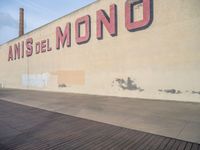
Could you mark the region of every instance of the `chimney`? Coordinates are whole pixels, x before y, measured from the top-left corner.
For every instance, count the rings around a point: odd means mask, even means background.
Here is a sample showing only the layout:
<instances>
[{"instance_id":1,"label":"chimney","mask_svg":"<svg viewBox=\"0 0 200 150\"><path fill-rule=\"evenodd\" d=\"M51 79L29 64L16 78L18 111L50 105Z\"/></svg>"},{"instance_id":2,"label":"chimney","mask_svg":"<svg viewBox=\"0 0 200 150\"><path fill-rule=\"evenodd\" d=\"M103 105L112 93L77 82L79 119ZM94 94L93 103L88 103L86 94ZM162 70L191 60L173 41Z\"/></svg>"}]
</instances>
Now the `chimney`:
<instances>
[{"instance_id":1,"label":"chimney","mask_svg":"<svg viewBox=\"0 0 200 150\"><path fill-rule=\"evenodd\" d=\"M20 8L19 13L19 37L23 35L24 35L24 9L22 8Z\"/></svg>"}]
</instances>

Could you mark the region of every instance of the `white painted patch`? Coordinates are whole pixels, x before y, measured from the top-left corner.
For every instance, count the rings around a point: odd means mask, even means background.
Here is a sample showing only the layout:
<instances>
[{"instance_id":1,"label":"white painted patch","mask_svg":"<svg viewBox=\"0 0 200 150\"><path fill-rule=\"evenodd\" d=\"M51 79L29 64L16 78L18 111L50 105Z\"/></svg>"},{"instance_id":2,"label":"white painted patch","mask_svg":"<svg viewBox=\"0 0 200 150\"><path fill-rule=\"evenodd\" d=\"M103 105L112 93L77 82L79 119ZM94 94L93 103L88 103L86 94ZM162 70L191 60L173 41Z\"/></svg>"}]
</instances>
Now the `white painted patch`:
<instances>
[{"instance_id":1,"label":"white painted patch","mask_svg":"<svg viewBox=\"0 0 200 150\"><path fill-rule=\"evenodd\" d=\"M29 75L27 74L23 74L22 77L22 85L28 87L26 86L35 87L40 87L38 88L46 87L49 79L49 75L48 73L45 73L41 74L29 74Z\"/></svg>"}]
</instances>

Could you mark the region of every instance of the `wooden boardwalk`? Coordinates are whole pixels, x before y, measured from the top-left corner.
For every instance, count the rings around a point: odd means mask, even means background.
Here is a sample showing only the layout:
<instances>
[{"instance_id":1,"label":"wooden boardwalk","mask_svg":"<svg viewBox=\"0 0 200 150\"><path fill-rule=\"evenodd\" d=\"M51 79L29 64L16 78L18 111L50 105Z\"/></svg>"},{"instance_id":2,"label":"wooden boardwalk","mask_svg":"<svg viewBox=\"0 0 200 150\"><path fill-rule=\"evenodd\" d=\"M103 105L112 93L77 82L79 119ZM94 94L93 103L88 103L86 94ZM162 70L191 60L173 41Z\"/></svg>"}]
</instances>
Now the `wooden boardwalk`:
<instances>
[{"instance_id":1,"label":"wooden boardwalk","mask_svg":"<svg viewBox=\"0 0 200 150\"><path fill-rule=\"evenodd\" d=\"M116 150L200 150L200 145L193 143L188 142L175 139L138 131L115 126L70 116L26 106L21 105L7 102L0 100L0 150L101 150L105 150L109 149Z\"/></svg>"}]
</instances>

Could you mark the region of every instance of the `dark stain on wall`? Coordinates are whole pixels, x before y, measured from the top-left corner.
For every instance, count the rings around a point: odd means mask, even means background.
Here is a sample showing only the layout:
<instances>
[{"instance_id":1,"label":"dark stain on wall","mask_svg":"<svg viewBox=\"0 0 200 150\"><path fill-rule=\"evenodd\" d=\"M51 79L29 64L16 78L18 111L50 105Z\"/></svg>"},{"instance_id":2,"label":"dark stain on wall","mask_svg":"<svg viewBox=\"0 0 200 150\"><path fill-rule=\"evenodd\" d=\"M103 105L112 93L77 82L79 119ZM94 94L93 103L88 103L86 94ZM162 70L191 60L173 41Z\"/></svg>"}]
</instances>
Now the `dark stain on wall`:
<instances>
[{"instance_id":1,"label":"dark stain on wall","mask_svg":"<svg viewBox=\"0 0 200 150\"><path fill-rule=\"evenodd\" d=\"M162 92L163 92L171 94L181 94L183 93L179 90L173 89L160 89L157 91Z\"/></svg>"},{"instance_id":2,"label":"dark stain on wall","mask_svg":"<svg viewBox=\"0 0 200 150\"><path fill-rule=\"evenodd\" d=\"M187 90L183 92L179 90L173 89L160 89L157 91L162 92L163 92L171 94L180 94L187 93L196 94L200 95L200 91L191 91Z\"/></svg>"},{"instance_id":3,"label":"dark stain on wall","mask_svg":"<svg viewBox=\"0 0 200 150\"><path fill-rule=\"evenodd\" d=\"M192 94L199 94L200 96L200 91L192 91Z\"/></svg>"},{"instance_id":4,"label":"dark stain on wall","mask_svg":"<svg viewBox=\"0 0 200 150\"><path fill-rule=\"evenodd\" d=\"M115 81L120 85L118 86L124 90L130 90L134 91L135 90L139 90L141 92L145 90L143 89L138 86L137 85L134 80L132 80L129 76L127 79L119 78L118 77Z\"/></svg>"},{"instance_id":5,"label":"dark stain on wall","mask_svg":"<svg viewBox=\"0 0 200 150\"><path fill-rule=\"evenodd\" d=\"M65 84L59 84L58 87L61 88L66 88L68 86Z\"/></svg>"}]
</instances>

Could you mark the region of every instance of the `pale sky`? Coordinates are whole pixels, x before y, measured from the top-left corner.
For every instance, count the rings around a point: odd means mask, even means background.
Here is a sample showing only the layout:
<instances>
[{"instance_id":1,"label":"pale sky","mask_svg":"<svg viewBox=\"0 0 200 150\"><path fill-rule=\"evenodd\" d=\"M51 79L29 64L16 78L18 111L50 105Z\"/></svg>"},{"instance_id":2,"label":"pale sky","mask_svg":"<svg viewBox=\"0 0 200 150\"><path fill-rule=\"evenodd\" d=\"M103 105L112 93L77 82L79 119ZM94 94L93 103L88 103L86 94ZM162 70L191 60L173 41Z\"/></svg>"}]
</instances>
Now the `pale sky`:
<instances>
[{"instance_id":1,"label":"pale sky","mask_svg":"<svg viewBox=\"0 0 200 150\"><path fill-rule=\"evenodd\" d=\"M96 0L0 0L0 44L2 44L17 37L18 35L18 27L19 9L20 7L24 8L25 12L25 33L26 33L32 30L50 22L71 12L87 5L95 1Z\"/></svg>"}]
</instances>

